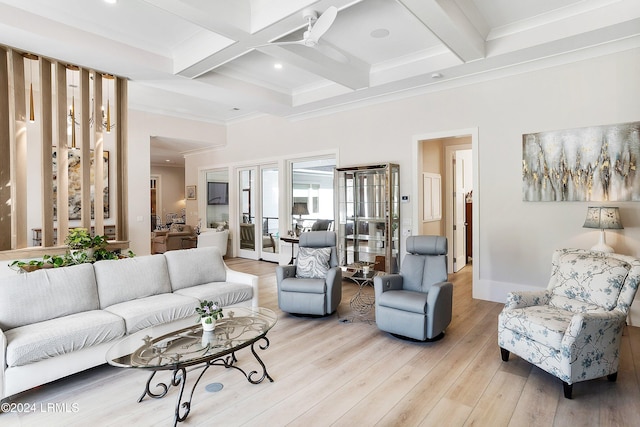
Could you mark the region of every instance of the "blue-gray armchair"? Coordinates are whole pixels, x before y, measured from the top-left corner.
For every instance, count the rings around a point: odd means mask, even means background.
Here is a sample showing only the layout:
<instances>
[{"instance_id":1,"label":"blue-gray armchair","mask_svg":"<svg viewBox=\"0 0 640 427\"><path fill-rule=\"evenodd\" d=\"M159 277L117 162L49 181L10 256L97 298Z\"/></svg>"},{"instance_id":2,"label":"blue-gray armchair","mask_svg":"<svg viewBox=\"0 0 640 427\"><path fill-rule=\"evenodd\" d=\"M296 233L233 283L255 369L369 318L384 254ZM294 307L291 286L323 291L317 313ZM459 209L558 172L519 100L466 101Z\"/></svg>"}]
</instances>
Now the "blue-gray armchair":
<instances>
[{"instance_id":1,"label":"blue-gray armchair","mask_svg":"<svg viewBox=\"0 0 640 427\"><path fill-rule=\"evenodd\" d=\"M453 286L447 279L447 238L439 236L409 236L406 242L407 255L404 257L399 274L393 274L374 277L376 323L379 329L395 335L421 341L430 341L442 338L446 327L450 324L452 316Z\"/></svg>"},{"instance_id":2,"label":"blue-gray armchair","mask_svg":"<svg viewBox=\"0 0 640 427\"><path fill-rule=\"evenodd\" d=\"M338 266L338 261L336 247L336 234L332 231L313 231L301 233L299 237L299 250L295 265L277 266L276 273L279 306L282 311L294 314L314 315L323 316L335 312L341 300L342 294L342 271Z\"/></svg>"}]
</instances>

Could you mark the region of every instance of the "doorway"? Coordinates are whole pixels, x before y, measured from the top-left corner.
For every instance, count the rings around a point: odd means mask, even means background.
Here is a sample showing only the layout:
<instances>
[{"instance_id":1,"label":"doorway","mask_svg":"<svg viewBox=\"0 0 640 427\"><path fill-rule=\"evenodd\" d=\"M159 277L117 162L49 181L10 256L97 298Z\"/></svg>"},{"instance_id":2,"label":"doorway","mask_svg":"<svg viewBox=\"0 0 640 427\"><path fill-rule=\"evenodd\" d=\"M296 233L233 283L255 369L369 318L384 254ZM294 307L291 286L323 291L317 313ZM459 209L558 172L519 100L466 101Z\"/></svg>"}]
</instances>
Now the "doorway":
<instances>
[{"instance_id":1,"label":"doorway","mask_svg":"<svg viewBox=\"0 0 640 427\"><path fill-rule=\"evenodd\" d=\"M413 207L412 221L416 224L411 228L411 219L402 229L414 229L413 234L433 234L446 236L448 241L448 272L452 273L461 270L474 257L473 268L475 277L477 273L477 262L478 255L474 249L477 245L478 230L471 229L478 205L473 203L474 186L477 186L477 151L477 129L462 130L414 136L415 157L414 168L414 200L418 200ZM442 220L425 221L423 214L423 203L422 192L424 172L442 175L442 192L445 196L442 201Z\"/></svg>"}]
</instances>

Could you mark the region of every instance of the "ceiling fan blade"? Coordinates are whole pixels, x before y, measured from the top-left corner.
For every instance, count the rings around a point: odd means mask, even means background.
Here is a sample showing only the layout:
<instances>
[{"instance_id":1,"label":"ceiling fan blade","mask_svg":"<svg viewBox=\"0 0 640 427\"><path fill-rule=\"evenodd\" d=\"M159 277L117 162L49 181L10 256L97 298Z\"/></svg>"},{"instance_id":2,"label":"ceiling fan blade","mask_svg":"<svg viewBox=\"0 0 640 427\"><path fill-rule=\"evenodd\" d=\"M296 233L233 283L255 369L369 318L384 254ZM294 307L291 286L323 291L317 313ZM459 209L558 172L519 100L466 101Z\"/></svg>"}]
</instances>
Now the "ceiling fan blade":
<instances>
[{"instance_id":1,"label":"ceiling fan blade","mask_svg":"<svg viewBox=\"0 0 640 427\"><path fill-rule=\"evenodd\" d=\"M305 45L305 40L300 40L296 41L273 42L255 46L252 48L258 48L272 46L277 45L275 46L290 45Z\"/></svg>"},{"instance_id":2,"label":"ceiling fan blade","mask_svg":"<svg viewBox=\"0 0 640 427\"><path fill-rule=\"evenodd\" d=\"M309 38L315 41L319 40L322 35L329 29L335 20L337 15L337 9L335 6L331 6L319 17L309 32Z\"/></svg>"}]
</instances>

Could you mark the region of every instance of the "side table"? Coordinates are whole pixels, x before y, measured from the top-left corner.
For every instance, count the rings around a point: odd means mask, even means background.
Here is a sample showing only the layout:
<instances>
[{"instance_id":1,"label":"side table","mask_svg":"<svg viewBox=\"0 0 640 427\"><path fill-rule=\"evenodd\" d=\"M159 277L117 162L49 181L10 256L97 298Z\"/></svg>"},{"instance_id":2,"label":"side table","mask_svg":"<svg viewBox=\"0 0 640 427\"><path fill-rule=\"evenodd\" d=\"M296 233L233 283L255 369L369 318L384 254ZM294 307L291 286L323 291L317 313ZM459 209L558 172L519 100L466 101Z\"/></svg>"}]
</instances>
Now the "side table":
<instances>
[{"instance_id":1,"label":"side table","mask_svg":"<svg viewBox=\"0 0 640 427\"><path fill-rule=\"evenodd\" d=\"M358 289L355 295L350 299L350 308L356 313L354 317L358 317L369 322L372 320L367 317L372 311L375 305L375 299L374 295L364 291L365 286L373 287L373 282L374 278L377 274L377 271L371 269L368 273L364 273L361 269L357 269L353 274L344 276L345 278L353 281L358 285Z\"/></svg>"},{"instance_id":2,"label":"side table","mask_svg":"<svg viewBox=\"0 0 640 427\"><path fill-rule=\"evenodd\" d=\"M291 258L289 264L290 265L294 264L293 263L295 258L294 253L294 246L299 243L299 238L297 237L280 237L280 240L285 241L283 242L291 243Z\"/></svg>"}]
</instances>

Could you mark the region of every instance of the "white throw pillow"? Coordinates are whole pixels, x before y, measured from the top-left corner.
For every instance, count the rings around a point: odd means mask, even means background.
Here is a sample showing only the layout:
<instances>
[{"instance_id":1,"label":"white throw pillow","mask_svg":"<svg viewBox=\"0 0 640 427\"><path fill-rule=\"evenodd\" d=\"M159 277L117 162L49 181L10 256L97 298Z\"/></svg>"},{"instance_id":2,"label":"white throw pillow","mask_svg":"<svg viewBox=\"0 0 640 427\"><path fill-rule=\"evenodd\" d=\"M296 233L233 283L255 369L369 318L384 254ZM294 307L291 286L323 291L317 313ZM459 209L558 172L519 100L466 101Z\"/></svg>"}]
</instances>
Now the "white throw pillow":
<instances>
[{"instance_id":1,"label":"white throw pillow","mask_svg":"<svg viewBox=\"0 0 640 427\"><path fill-rule=\"evenodd\" d=\"M329 262L331 253L331 248L318 248L300 247L298 253L297 259L296 276L300 278L325 278L330 268Z\"/></svg>"}]
</instances>

